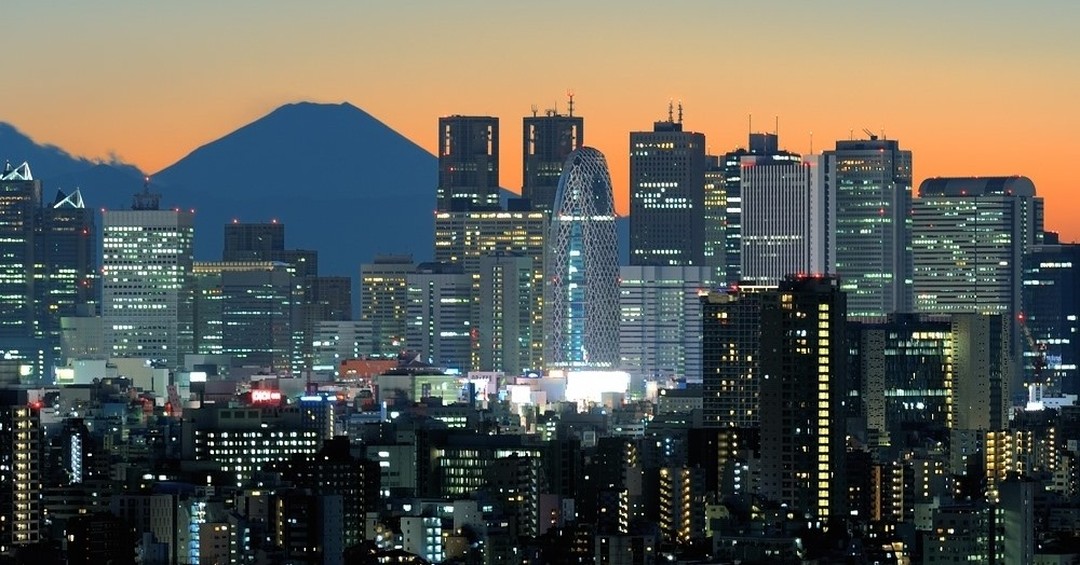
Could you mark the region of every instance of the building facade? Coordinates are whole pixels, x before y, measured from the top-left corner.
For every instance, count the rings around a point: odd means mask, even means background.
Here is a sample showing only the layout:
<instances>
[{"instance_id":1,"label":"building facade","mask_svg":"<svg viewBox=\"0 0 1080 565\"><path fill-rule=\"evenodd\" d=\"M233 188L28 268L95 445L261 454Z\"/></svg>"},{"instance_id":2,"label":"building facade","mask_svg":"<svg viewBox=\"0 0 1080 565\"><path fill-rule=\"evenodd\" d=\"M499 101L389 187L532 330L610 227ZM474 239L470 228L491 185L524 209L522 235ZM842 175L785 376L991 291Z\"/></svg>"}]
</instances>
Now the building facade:
<instances>
[{"instance_id":1,"label":"building facade","mask_svg":"<svg viewBox=\"0 0 1080 565\"><path fill-rule=\"evenodd\" d=\"M439 173L436 204L439 211L448 211L457 207L478 210L499 209L499 122L497 117L454 115L440 118L438 143Z\"/></svg>"},{"instance_id":2,"label":"building facade","mask_svg":"<svg viewBox=\"0 0 1080 565\"><path fill-rule=\"evenodd\" d=\"M828 168L829 190L824 194L833 198L827 205L833 217L831 234L834 238L835 256L835 272L848 296L849 317L855 319L882 319L890 313L912 311L911 283L912 273L911 243L912 155L910 151L900 149L899 142L870 136L868 140L837 140L834 150L825 152L824 161Z\"/></svg>"},{"instance_id":3,"label":"building facade","mask_svg":"<svg viewBox=\"0 0 1080 565\"><path fill-rule=\"evenodd\" d=\"M558 184L562 169L568 155L582 146L584 142L583 117L573 115L573 103L571 98L569 113L565 115L552 108L542 115L538 115L534 110L533 115L523 118L523 139L522 152L523 176L522 197L529 200L533 210L542 211L550 214L553 209Z\"/></svg>"},{"instance_id":4,"label":"building facade","mask_svg":"<svg viewBox=\"0 0 1080 565\"><path fill-rule=\"evenodd\" d=\"M184 210L159 210L159 196L146 192L136 195L132 210L108 210L103 213L103 228L102 311L106 352L112 357L143 357L163 362L172 367L181 366L185 354L193 351L193 260L194 214Z\"/></svg>"},{"instance_id":5,"label":"building facade","mask_svg":"<svg viewBox=\"0 0 1080 565\"><path fill-rule=\"evenodd\" d=\"M680 106L680 119L655 122L653 132L630 132L630 264L636 266L702 266L705 261L705 180L706 163L704 134L683 131Z\"/></svg>"},{"instance_id":6,"label":"building facade","mask_svg":"<svg viewBox=\"0 0 1080 565\"><path fill-rule=\"evenodd\" d=\"M559 185L555 210L548 233L545 260L544 323L545 349L544 362L547 367L615 367L619 359L618 336L618 254L614 207L610 176L604 155L595 149L584 147L568 156Z\"/></svg>"}]
</instances>

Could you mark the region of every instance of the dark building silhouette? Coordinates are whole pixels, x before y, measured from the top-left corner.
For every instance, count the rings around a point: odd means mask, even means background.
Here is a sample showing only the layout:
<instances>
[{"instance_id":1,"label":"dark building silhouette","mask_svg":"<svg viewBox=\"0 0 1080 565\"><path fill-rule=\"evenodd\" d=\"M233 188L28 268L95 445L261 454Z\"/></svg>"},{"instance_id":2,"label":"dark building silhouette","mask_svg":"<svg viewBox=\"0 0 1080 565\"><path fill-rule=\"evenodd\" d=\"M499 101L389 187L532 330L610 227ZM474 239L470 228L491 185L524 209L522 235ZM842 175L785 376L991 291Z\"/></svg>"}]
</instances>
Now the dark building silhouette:
<instances>
[{"instance_id":1,"label":"dark building silhouette","mask_svg":"<svg viewBox=\"0 0 1080 565\"><path fill-rule=\"evenodd\" d=\"M706 163L704 134L683 131L681 105L677 122L669 111L668 120L655 122L652 132L630 132L630 264L646 266L682 265L691 266L704 265L705 233L704 217L705 203L705 177Z\"/></svg>"},{"instance_id":2,"label":"dark building silhouette","mask_svg":"<svg viewBox=\"0 0 1080 565\"><path fill-rule=\"evenodd\" d=\"M550 214L553 210L558 183L566 159L572 151L582 147L584 142L583 117L573 115L573 98L571 93L568 114L561 114L555 109L548 110L542 115L538 115L534 108L533 115L523 118L523 176L522 197L530 201L532 209L545 211Z\"/></svg>"},{"instance_id":3,"label":"dark building silhouette","mask_svg":"<svg viewBox=\"0 0 1080 565\"><path fill-rule=\"evenodd\" d=\"M438 211L449 211L457 207L479 210L499 209L499 122L497 117L453 115L439 119L439 173L436 204Z\"/></svg>"},{"instance_id":4,"label":"dark building silhouette","mask_svg":"<svg viewBox=\"0 0 1080 565\"><path fill-rule=\"evenodd\" d=\"M279 260L277 253L285 251L285 225L276 221L269 223L240 223L235 221L224 226L224 245L222 261L262 261Z\"/></svg>"},{"instance_id":5,"label":"dark building silhouette","mask_svg":"<svg viewBox=\"0 0 1080 565\"><path fill-rule=\"evenodd\" d=\"M1034 246L1023 260L1023 315L1021 326L1024 349L1024 380L1028 383L1042 382L1051 391L1058 390L1070 394L1080 393L1080 379L1076 368L1080 362L1080 282L1080 244L1048 244Z\"/></svg>"}]
</instances>

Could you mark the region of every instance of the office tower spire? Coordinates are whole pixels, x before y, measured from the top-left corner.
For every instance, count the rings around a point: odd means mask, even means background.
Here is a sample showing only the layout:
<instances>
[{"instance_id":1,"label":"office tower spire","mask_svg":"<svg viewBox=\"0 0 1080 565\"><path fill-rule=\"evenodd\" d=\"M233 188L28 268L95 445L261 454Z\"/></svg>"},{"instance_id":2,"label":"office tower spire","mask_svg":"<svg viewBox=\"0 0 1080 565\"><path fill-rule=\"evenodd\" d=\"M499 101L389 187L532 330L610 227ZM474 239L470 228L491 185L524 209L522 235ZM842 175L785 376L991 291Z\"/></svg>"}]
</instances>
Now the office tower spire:
<instances>
[{"instance_id":1,"label":"office tower spire","mask_svg":"<svg viewBox=\"0 0 1080 565\"><path fill-rule=\"evenodd\" d=\"M619 316L618 289L618 259L612 187L606 161L602 153L592 148L584 147L570 154L563 169L555 201L555 211L550 224L545 263L545 363L551 367L569 368L592 367L613 367L619 359L618 338Z\"/></svg>"}]
</instances>

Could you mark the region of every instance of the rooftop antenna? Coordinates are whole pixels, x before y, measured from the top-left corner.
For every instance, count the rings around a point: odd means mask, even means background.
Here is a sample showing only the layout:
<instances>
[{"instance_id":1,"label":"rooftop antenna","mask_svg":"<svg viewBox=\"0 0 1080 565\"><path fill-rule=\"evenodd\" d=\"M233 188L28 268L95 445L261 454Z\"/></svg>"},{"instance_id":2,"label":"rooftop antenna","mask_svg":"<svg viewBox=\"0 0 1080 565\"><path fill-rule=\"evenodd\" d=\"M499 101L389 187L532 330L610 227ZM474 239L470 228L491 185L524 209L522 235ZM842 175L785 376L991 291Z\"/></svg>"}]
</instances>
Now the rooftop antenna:
<instances>
[{"instance_id":1,"label":"rooftop antenna","mask_svg":"<svg viewBox=\"0 0 1080 565\"><path fill-rule=\"evenodd\" d=\"M568 89L567 92L568 100L569 98L568 107L569 117L573 117L573 109L574 99L573 101L574 95L572 89Z\"/></svg>"},{"instance_id":2,"label":"rooftop antenna","mask_svg":"<svg viewBox=\"0 0 1080 565\"><path fill-rule=\"evenodd\" d=\"M538 106L535 104L531 104L531 109L533 117L536 117L538 112Z\"/></svg>"},{"instance_id":3,"label":"rooftop antenna","mask_svg":"<svg viewBox=\"0 0 1080 565\"><path fill-rule=\"evenodd\" d=\"M752 134L753 133L752 126L752 114L748 114L748 136Z\"/></svg>"},{"instance_id":4,"label":"rooftop antenna","mask_svg":"<svg viewBox=\"0 0 1080 565\"><path fill-rule=\"evenodd\" d=\"M814 154L813 149L813 132L812 129L809 133L809 137L810 145L809 153L812 155Z\"/></svg>"},{"instance_id":5,"label":"rooftop antenna","mask_svg":"<svg viewBox=\"0 0 1080 565\"><path fill-rule=\"evenodd\" d=\"M778 126L779 120L778 116L779 115L775 116L774 134L778 139Z\"/></svg>"},{"instance_id":6,"label":"rooftop antenna","mask_svg":"<svg viewBox=\"0 0 1080 565\"><path fill-rule=\"evenodd\" d=\"M849 140L854 140L853 133L853 129L849 129Z\"/></svg>"},{"instance_id":7,"label":"rooftop antenna","mask_svg":"<svg viewBox=\"0 0 1080 565\"><path fill-rule=\"evenodd\" d=\"M668 120L669 124L674 122L673 113L673 102L670 98L669 100L668 111Z\"/></svg>"},{"instance_id":8,"label":"rooftop antenna","mask_svg":"<svg viewBox=\"0 0 1080 565\"><path fill-rule=\"evenodd\" d=\"M678 123L682 124L683 120L683 109L681 99L678 104Z\"/></svg>"}]
</instances>

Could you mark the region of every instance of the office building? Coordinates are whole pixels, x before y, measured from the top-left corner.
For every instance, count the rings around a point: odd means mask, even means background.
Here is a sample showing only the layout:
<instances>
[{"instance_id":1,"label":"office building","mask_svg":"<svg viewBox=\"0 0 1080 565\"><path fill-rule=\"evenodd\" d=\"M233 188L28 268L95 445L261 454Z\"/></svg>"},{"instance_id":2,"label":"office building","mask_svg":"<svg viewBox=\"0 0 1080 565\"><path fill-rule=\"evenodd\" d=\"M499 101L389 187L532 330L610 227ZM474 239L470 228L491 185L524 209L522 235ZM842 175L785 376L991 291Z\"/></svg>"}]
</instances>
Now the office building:
<instances>
[{"instance_id":1,"label":"office building","mask_svg":"<svg viewBox=\"0 0 1080 565\"><path fill-rule=\"evenodd\" d=\"M406 349L419 355L421 359L437 366L467 371L472 367L473 340L476 336L471 316L473 309L472 293L473 285L472 277L464 273L460 265L433 263L422 263L411 273L406 276Z\"/></svg>"},{"instance_id":2,"label":"office building","mask_svg":"<svg viewBox=\"0 0 1080 565\"><path fill-rule=\"evenodd\" d=\"M760 424L759 398L761 374L760 370L761 310L765 287L731 287L728 292L711 292L702 298L702 400L705 427L714 428L736 428L745 429L758 428Z\"/></svg>"},{"instance_id":3,"label":"office building","mask_svg":"<svg viewBox=\"0 0 1080 565\"><path fill-rule=\"evenodd\" d=\"M197 262L193 268L196 291L194 314L195 352L202 354L223 354L231 356L236 366L255 366L288 373L293 370L299 347L295 330L298 323L302 297L295 284L292 268L284 263L268 261L249 261L245 262Z\"/></svg>"},{"instance_id":4,"label":"office building","mask_svg":"<svg viewBox=\"0 0 1080 565\"><path fill-rule=\"evenodd\" d=\"M823 173L818 155L802 159L797 155L789 153L776 153L771 155L742 157L740 189L742 201L741 252L741 279L755 285L776 285L789 274L827 273L829 269L827 250L828 221Z\"/></svg>"},{"instance_id":5,"label":"office building","mask_svg":"<svg viewBox=\"0 0 1080 565\"><path fill-rule=\"evenodd\" d=\"M548 221L548 213L523 209L523 200L512 198L507 211L461 211L436 213L434 255L437 262L462 265L465 273L472 277L474 309L472 320L489 319L496 323L499 316L507 324L498 329L481 324L477 331L484 333L477 342L473 357L480 370L505 370L512 373L522 368L537 368L543 366L543 316L544 246ZM509 283L486 262L489 258L508 254L525 258L532 267L529 282L517 281L524 285L519 291L520 302L490 302L484 299L486 292L494 292L494 286ZM507 369L498 369L489 363L501 363ZM513 310L493 311L503 306ZM520 320L515 328L510 318ZM505 339L511 339L519 345L510 345ZM516 351L506 351L506 346ZM502 361L495 361L502 354ZM515 332L512 338L508 331Z\"/></svg>"},{"instance_id":6,"label":"office building","mask_svg":"<svg viewBox=\"0 0 1080 565\"><path fill-rule=\"evenodd\" d=\"M80 191L77 189L68 194L59 190L53 203L43 209L42 234L40 241L40 261L45 273L39 307L43 313L44 330L49 343L54 349L54 357L59 365L65 364L66 360L59 349L63 318L81 317L86 318L97 315L100 297L99 276L97 265L97 235L94 210L86 208Z\"/></svg>"},{"instance_id":7,"label":"office building","mask_svg":"<svg viewBox=\"0 0 1080 565\"><path fill-rule=\"evenodd\" d=\"M932 313L975 312L1013 316L1021 312L1022 257L1033 245L1041 243L1043 231L1043 201L1036 193L1034 184L1025 177L977 177L973 178L935 178L924 180L919 189L919 197L913 203L913 233L912 246L914 265L913 278L916 311Z\"/></svg>"},{"instance_id":8,"label":"office building","mask_svg":"<svg viewBox=\"0 0 1080 565\"><path fill-rule=\"evenodd\" d=\"M360 266L360 320L369 322L374 337L371 354L377 356L395 357L406 347L407 309L407 276L415 272L416 266L409 255L386 255L375 257L373 262Z\"/></svg>"},{"instance_id":9,"label":"office building","mask_svg":"<svg viewBox=\"0 0 1080 565\"><path fill-rule=\"evenodd\" d=\"M35 290L37 265L35 258L36 237L40 220L41 194L41 181L34 179L27 162L14 169L9 162L0 176L0 277L0 335L6 339L21 338L30 338L41 332L37 329L39 321L35 311Z\"/></svg>"},{"instance_id":10,"label":"office building","mask_svg":"<svg viewBox=\"0 0 1080 565\"><path fill-rule=\"evenodd\" d=\"M705 177L706 163L704 134L683 131L681 104L677 121L669 109L668 120L655 122L652 132L630 132L630 264L637 266L700 266L704 264L705 244Z\"/></svg>"},{"instance_id":11,"label":"office building","mask_svg":"<svg viewBox=\"0 0 1080 565\"><path fill-rule=\"evenodd\" d=\"M769 156L781 154L778 145L778 137L776 133L749 133L747 147L742 147L718 157L714 168L710 168L706 173L706 250L710 245L718 252L723 248L724 282L729 285L737 284L742 280L741 269L742 199L741 183L742 179L742 158L746 156ZM723 180L721 186L711 185L711 179L720 174ZM719 229L716 223L722 216L724 229ZM723 241L716 241L716 236L722 231ZM719 191L723 192L721 205Z\"/></svg>"},{"instance_id":12,"label":"office building","mask_svg":"<svg viewBox=\"0 0 1080 565\"><path fill-rule=\"evenodd\" d=\"M482 370L499 371L509 375L522 374L525 370L542 368L543 321L542 312L537 316L536 304L542 304L543 294L542 274L537 278L537 258L515 253L497 252L480 258L477 325L475 329L478 335L478 367Z\"/></svg>"},{"instance_id":13,"label":"office building","mask_svg":"<svg viewBox=\"0 0 1080 565\"><path fill-rule=\"evenodd\" d=\"M448 211L455 209L490 210L499 208L499 122L497 117L453 115L439 118L439 135L438 142L439 174L437 192L437 211Z\"/></svg>"},{"instance_id":14,"label":"office building","mask_svg":"<svg viewBox=\"0 0 1080 565\"><path fill-rule=\"evenodd\" d=\"M148 182L143 193L135 194L132 210L108 210L103 212L103 228L102 311L106 352L113 357L142 357L161 362L170 367L181 366L184 354L193 352L193 287L192 283L194 216L189 210L159 210L160 196L149 192Z\"/></svg>"},{"instance_id":15,"label":"office building","mask_svg":"<svg viewBox=\"0 0 1080 565\"><path fill-rule=\"evenodd\" d=\"M568 155L583 145L584 140L583 117L573 115L573 98L571 93L568 114L560 114L557 109L546 110L543 115L538 115L534 108L533 115L523 118L523 139L522 152L523 176L522 197L528 200L533 210L542 211L549 214L552 212L557 188L562 169Z\"/></svg>"},{"instance_id":16,"label":"office building","mask_svg":"<svg viewBox=\"0 0 1080 565\"><path fill-rule=\"evenodd\" d=\"M341 363L350 359L362 359L372 354L373 338L370 321L354 320L356 321L321 321L317 324L313 342L313 349L314 359L313 370L318 374L329 374L336 378L341 376L340 371Z\"/></svg>"},{"instance_id":17,"label":"office building","mask_svg":"<svg viewBox=\"0 0 1080 565\"><path fill-rule=\"evenodd\" d=\"M285 251L285 225L276 221L268 223L242 223L235 220L224 227L224 245L222 261L227 262L242 262L279 260L278 253Z\"/></svg>"},{"instance_id":18,"label":"office building","mask_svg":"<svg viewBox=\"0 0 1080 565\"><path fill-rule=\"evenodd\" d=\"M1024 355L1024 383L1043 383L1049 390L1073 394L1080 393L1080 373L1076 370L1080 362L1080 268L1080 244L1046 244L1033 246L1023 258L1022 319L1019 327L1023 335Z\"/></svg>"},{"instance_id":19,"label":"office building","mask_svg":"<svg viewBox=\"0 0 1080 565\"><path fill-rule=\"evenodd\" d=\"M831 233L833 238L835 273L841 280L842 289L846 293L850 319L882 319L890 313L911 311L911 244L912 152L900 149L899 142L870 135L868 140L842 140L836 142L835 149L823 154L830 185L825 197L832 199L826 204L833 219Z\"/></svg>"},{"instance_id":20,"label":"office building","mask_svg":"<svg viewBox=\"0 0 1080 565\"><path fill-rule=\"evenodd\" d=\"M601 152L584 146L570 155L564 168L557 193L555 211L550 224L546 246L544 308L545 365L549 367L615 367L619 360L618 337L618 255L612 187L606 161Z\"/></svg>"},{"instance_id":21,"label":"office building","mask_svg":"<svg viewBox=\"0 0 1080 565\"><path fill-rule=\"evenodd\" d=\"M769 291L762 301L760 354L761 468L761 495L786 506L798 515L809 514L816 521L845 518L847 495L844 469L846 438L845 422L836 416L843 413L843 404L847 396L847 347L845 341L846 303L837 278L804 276L785 278L776 291Z\"/></svg>"},{"instance_id":22,"label":"office building","mask_svg":"<svg viewBox=\"0 0 1080 565\"><path fill-rule=\"evenodd\" d=\"M707 155L704 177L703 231L704 235L703 251L704 257L703 264L710 268L713 279L726 286L728 268L727 263L728 217L729 198L726 182L726 170L722 156Z\"/></svg>"},{"instance_id":23,"label":"office building","mask_svg":"<svg viewBox=\"0 0 1080 565\"><path fill-rule=\"evenodd\" d=\"M702 341L701 337L702 317L701 296L713 286L712 270L708 267L672 266L622 266L620 270L619 297L620 315L619 332L620 354L620 368L636 376L655 379L677 377L697 382L701 380Z\"/></svg>"}]
</instances>

